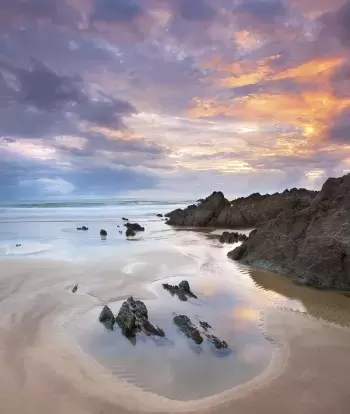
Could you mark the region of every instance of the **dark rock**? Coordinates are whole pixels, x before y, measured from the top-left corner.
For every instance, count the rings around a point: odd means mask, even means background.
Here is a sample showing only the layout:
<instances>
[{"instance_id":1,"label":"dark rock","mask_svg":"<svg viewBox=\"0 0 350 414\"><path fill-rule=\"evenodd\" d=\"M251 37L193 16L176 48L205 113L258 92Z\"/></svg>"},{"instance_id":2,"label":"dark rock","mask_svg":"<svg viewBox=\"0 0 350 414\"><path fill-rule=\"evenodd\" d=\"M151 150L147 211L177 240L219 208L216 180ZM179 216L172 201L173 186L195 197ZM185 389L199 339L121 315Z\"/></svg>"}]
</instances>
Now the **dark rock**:
<instances>
[{"instance_id":1,"label":"dark rock","mask_svg":"<svg viewBox=\"0 0 350 414\"><path fill-rule=\"evenodd\" d=\"M243 256L245 252L246 248L246 247L243 243L242 245L237 247L233 250L228 253L227 256L233 260L240 260Z\"/></svg>"},{"instance_id":2,"label":"dark rock","mask_svg":"<svg viewBox=\"0 0 350 414\"><path fill-rule=\"evenodd\" d=\"M100 236L105 237L107 236L107 231L103 229L100 231Z\"/></svg>"},{"instance_id":3,"label":"dark rock","mask_svg":"<svg viewBox=\"0 0 350 414\"><path fill-rule=\"evenodd\" d=\"M206 338L214 345L216 349L224 349L228 348L228 344L224 341L219 339L217 336L210 334L206 334Z\"/></svg>"},{"instance_id":4,"label":"dark rock","mask_svg":"<svg viewBox=\"0 0 350 414\"><path fill-rule=\"evenodd\" d=\"M105 305L99 317L99 321L104 324L107 329L113 330L113 326L115 322L115 319L113 314L110 308L106 305Z\"/></svg>"},{"instance_id":5,"label":"dark rock","mask_svg":"<svg viewBox=\"0 0 350 414\"><path fill-rule=\"evenodd\" d=\"M130 219L123 217L122 220L124 221L128 221Z\"/></svg>"},{"instance_id":6,"label":"dark rock","mask_svg":"<svg viewBox=\"0 0 350 414\"><path fill-rule=\"evenodd\" d=\"M164 216L161 214L157 214L157 218L158 217L162 218Z\"/></svg>"},{"instance_id":7,"label":"dark rock","mask_svg":"<svg viewBox=\"0 0 350 414\"><path fill-rule=\"evenodd\" d=\"M16 247L21 247L23 245L19 244L16 244Z\"/></svg>"},{"instance_id":8,"label":"dark rock","mask_svg":"<svg viewBox=\"0 0 350 414\"><path fill-rule=\"evenodd\" d=\"M116 322L120 327L122 331L123 335L129 338L134 337L136 333L141 331L149 335L156 335L162 337L165 335L162 329L151 324L148 319L148 313L146 305L140 300L136 300L132 297L129 297L126 302L123 303L116 318Z\"/></svg>"},{"instance_id":9,"label":"dark rock","mask_svg":"<svg viewBox=\"0 0 350 414\"><path fill-rule=\"evenodd\" d=\"M197 328L193 325L190 319L185 315L178 315L173 318L174 323L179 327L179 328L187 337L191 339L197 344L201 344L203 341L203 339L200 333Z\"/></svg>"},{"instance_id":10,"label":"dark rock","mask_svg":"<svg viewBox=\"0 0 350 414\"><path fill-rule=\"evenodd\" d=\"M312 203L301 209L299 204L294 208L287 209L260 227L258 231L252 232L240 253L230 254L229 257L241 259L243 263L287 275L301 283L320 288L350 289L350 213L348 207L350 195L350 174L340 178L330 178L326 181L318 195L314 197ZM292 193L298 191L293 189Z\"/></svg>"},{"instance_id":11,"label":"dark rock","mask_svg":"<svg viewBox=\"0 0 350 414\"><path fill-rule=\"evenodd\" d=\"M302 189L293 189L271 195L262 195L255 193L247 197L242 197L229 202L221 192L215 192L198 204L190 206L185 209L177 209L165 215L170 218L166 224L175 225L198 226L210 226L232 228L246 228L260 226L275 217L282 212L288 209L296 209L301 210L311 205L318 192ZM349 199L349 209L350 207L350 197Z\"/></svg>"},{"instance_id":12,"label":"dark rock","mask_svg":"<svg viewBox=\"0 0 350 414\"><path fill-rule=\"evenodd\" d=\"M72 290L72 293L76 293L78 289L78 284L75 284L75 285Z\"/></svg>"},{"instance_id":13,"label":"dark rock","mask_svg":"<svg viewBox=\"0 0 350 414\"><path fill-rule=\"evenodd\" d=\"M198 199L197 202L197 203L201 203L205 200L201 198L202 199Z\"/></svg>"},{"instance_id":14,"label":"dark rock","mask_svg":"<svg viewBox=\"0 0 350 414\"><path fill-rule=\"evenodd\" d=\"M228 244L236 243L240 241L245 241L249 238L244 234L241 234L237 232L230 232L226 231L222 233L223 234L219 237L219 241L222 243L230 243Z\"/></svg>"},{"instance_id":15,"label":"dark rock","mask_svg":"<svg viewBox=\"0 0 350 414\"><path fill-rule=\"evenodd\" d=\"M126 233L126 237L132 237L136 235L135 231L132 229L131 228L127 228Z\"/></svg>"},{"instance_id":16,"label":"dark rock","mask_svg":"<svg viewBox=\"0 0 350 414\"><path fill-rule=\"evenodd\" d=\"M135 316L127 302L123 302L123 303L117 315L115 320L121 329L124 336L129 337L131 337L135 335L136 325L136 316Z\"/></svg>"},{"instance_id":17,"label":"dark rock","mask_svg":"<svg viewBox=\"0 0 350 414\"><path fill-rule=\"evenodd\" d=\"M123 234L123 232L121 231L119 231L119 234Z\"/></svg>"},{"instance_id":18,"label":"dark rock","mask_svg":"<svg viewBox=\"0 0 350 414\"><path fill-rule=\"evenodd\" d=\"M117 228L120 228L120 225L117 225Z\"/></svg>"},{"instance_id":19,"label":"dark rock","mask_svg":"<svg viewBox=\"0 0 350 414\"><path fill-rule=\"evenodd\" d=\"M201 321L199 322L201 327L206 331L211 328L212 328L210 324L209 323L204 321Z\"/></svg>"},{"instance_id":20,"label":"dark rock","mask_svg":"<svg viewBox=\"0 0 350 414\"><path fill-rule=\"evenodd\" d=\"M188 296L189 297L196 298L197 300L197 296L190 290L190 287L188 281L184 280L178 285L172 285L165 283L163 284L163 288L169 292L172 296L176 295L182 301L187 301Z\"/></svg>"},{"instance_id":21,"label":"dark rock","mask_svg":"<svg viewBox=\"0 0 350 414\"><path fill-rule=\"evenodd\" d=\"M77 227L77 230L80 231L88 231L88 227L84 226L80 227Z\"/></svg>"},{"instance_id":22,"label":"dark rock","mask_svg":"<svg viewBox=\"0 0 350 414\"><path fill-rule=\"evenodd\" d=\"M140 225L141 224L135 223L126 223L125 226L129 229L133 230L134 232L145 231L145 228Z\"/></svg>"}]
</instances>

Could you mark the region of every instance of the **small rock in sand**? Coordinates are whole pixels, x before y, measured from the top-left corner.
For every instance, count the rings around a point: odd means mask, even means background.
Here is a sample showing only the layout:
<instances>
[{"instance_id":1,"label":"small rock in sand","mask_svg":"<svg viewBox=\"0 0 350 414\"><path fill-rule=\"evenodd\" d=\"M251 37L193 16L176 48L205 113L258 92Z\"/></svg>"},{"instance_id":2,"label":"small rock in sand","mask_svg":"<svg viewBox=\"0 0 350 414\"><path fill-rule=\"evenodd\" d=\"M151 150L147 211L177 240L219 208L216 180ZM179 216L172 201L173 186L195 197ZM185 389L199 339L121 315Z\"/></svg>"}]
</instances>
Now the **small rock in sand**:
<instances>
[{"instance_id":1,"label":"small rock in sand","mask_svg":"<svg viewBox=\"0 0 350 414\"><path fill-rule=\"evenodd\" d=\"M20 244L16 244L16 248L19 247L23 246Z\"/></svg>"},{"instance_id":2,"label":"small rock in sand","mask_svg":"<svg viewBox=\"0 0 350 414\"><path fill-rule=\"evenodd\" d=\"M78 289L78 284L75 284L72 290L72 293L76 293Z\"/></svg>"},{"instance_id":3,"label":"small rock in sand","mask_svg":"<svg viewBox=\"0 0 350 414\"><path fill-rule=\"evenodd\" d=\"M157 214L157 218L158 217L162 218L164 216L161 214Z\"/></svg>"},{"instance_id":4,"label":"small rock in sand","mask_svg":"<svg viewBox=\"0 0 350 414\"><path fill-rule=\"evenodd\" d=\"M130 219L123 217L122 220L124 221L128 221Z\"/></svg>"},{"instance_id":5,"label":"small rock in sand","mask_svg":"<svg viewBox=\"0 0 350 414\"><path fill-rule=\"evenodd\" d=\"M101 229L100 234L100 236L105 237L107 236L107 231L103 229Z\"/></svg>"}]
</instances>

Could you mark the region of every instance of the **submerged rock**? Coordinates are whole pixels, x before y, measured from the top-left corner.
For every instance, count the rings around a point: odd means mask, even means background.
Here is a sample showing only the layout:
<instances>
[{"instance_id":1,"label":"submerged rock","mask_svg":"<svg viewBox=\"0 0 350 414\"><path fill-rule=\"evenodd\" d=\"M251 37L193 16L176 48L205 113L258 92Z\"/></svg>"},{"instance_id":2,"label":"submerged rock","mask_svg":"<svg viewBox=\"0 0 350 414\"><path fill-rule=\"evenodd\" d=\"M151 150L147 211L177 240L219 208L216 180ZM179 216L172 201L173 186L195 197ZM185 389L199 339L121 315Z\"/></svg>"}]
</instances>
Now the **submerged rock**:
<instances>
[{"instance_id":1,"label":"submerged rock","mask_svg":"<svg viewBox=\"0 0 350 414\"><path fill-rule=\"evenodd\" d=\"M105 237L107 236L107 231L103 229L101 229L100 234L100 236Z\"/></svg>"},{"instance_id":2,"label":"submerged rock","mask_svg":"<svg viewBox=\"0 0 350 414\"><path fill-rule=\"evenodd\" d=\"M210 334L206 334L206 338L213 344L215 348L219 350L220 349L226 349L228 348L228 344L223 340L219 339L217 336Z\"/></svg>"},{"instance_id":3,"label":"submerged rock","mask_svg":"<svg viewBox=\"0 0 350 414\"><path fill-rule=\"evenodd\" d=\"M148 313L146 305L140 300L136 300L132 297L129 297L122 305L116 318L116 322L120 327L122 331L123 335L129 338L134 337L136 333L141 331L149 335L156 335L161 337L165 337L164 331L160 328L151 324L148 319Z\"/></svg>"},{"instance_id":4,"label":"submerged rock","mask_svg":"<svg viewBox=\"0 0 350 414\"><path fill-rule=\"evenodd\" d=\"M162 218L164 216L161 214L157 214L157 218L158 217Z\"/></svg>"},{"instance_id":5,"label":"submerged rock","mask_svg":"<svg viewBox=\"0 0 350 414\"><path fill-rule=\"evenodd\" d=\"M80 231L88 231L89 230L87 226L83 226L81 227L77 227L77 230Z\"/></svg>"},{"instance_id":6,"label":"submerged rock","mask_svg":"<svg viewBox=\"0 0 350 414\"><path fill-rule=\"evenodd\" d=\"M190 319L185 315L178 315L173 318L173 321L178 327L187 337L191 339L197 344L201 344L203 341L203 339L200 333L197 328L193 325Z\"/></svg>"},{"instance_id":7,"label":"submerged rock","mask_svg":"<svg viewBox=\"0 0 350 414\"><path fill-rule=\"evenodd\" d=\"M126 233L126 237L132 237L136 235L135 231L133 229L129 228L127 228L125 235Z\"/></svg>"},{"instance_id":8,"label":"submerged rock","mask_svg":"<svg viewBox=\"0 0 350 414\"><path fill-rule=\"evenodd\" d=\"M124 225L129 229L135 231L133 232L145 231L145 228L140 225L141 224L135 223L129 223L129 222Z\"/></svg>"},{"instance_id":9,"label":"submerged rock","mask_svg":"<svg viewBox=\"0 0 350 414\"><path fill-rule=\"evenodd\" d=\"M185 280L181 282L180 281L179 285L172 285L165 283L161 286L166 290L174 296L175 294L182 301L187 301L188 296L189 297L197 299L197 297L191 290L188 281Z\"/></svg>"},{"instance_id":10,"label":"submerged rock","mask_svg":"<svg viewBox=\"0 0 350 414\"><path fill-rule=\"evenodd\" d=\"M212 328L210 324L208 322L204 321L200 321L199 323L202 328L206 331L211 328Z\"/></svg>"},{"instance_id":11,"label":"submerged rock","mask_svg":"<svg viewBox=\"0 0 350 414\"><path fill-rule=\"evenodd\" d=\"M101 312L100 316L99 317L99 321L104 324L107 329L113 330L114 322L115 324L115 319L113 314L110 308L106 305L105 305Z\"/></svg>"},{"instance_id":12,"label":"submerged rock","mask_svg":"<svg viewBox=\"0 0 350 414\"><path fill-rule=\"evenodd\" d=\"M122 218L123 221L128 221L130 219L123 217Z\"/></svg>"},{"instance_id":13,"label":"submerged rock","mask_svg":"<svg viewBox=\"0 0 350 414\"><path fill-rule=\"evenodd\" d=\"M78 289L78 284L75 284L72 290L72 293L76 293Z\"/></svg>"}]
</instances>

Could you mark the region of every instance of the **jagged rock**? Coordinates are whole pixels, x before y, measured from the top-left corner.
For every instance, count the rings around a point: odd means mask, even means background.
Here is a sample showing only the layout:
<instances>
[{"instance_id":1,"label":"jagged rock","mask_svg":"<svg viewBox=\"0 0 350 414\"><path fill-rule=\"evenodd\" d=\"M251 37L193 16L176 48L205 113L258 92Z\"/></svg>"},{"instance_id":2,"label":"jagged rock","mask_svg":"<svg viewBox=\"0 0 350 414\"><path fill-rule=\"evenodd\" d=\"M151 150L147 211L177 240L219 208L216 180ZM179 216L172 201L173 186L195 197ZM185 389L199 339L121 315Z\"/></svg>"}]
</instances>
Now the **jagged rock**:
<instances>
[{"instance_id":1,"label":"jagged rock","mask_svg":"<svg viewBox=\"0 0 350 414\"><path fill-rule=\"evenodd\" d=\"M78 284L75 284L72 290L72 293L76 293L78 289Z\"/></svg>"},{"instance_id":2,"label":"jagged rock","mask_svg":"<svg viewBox=\"0 0 350 414\"><path fill-rule=\"evenodd\" d=\"M145 228L140 225L141 224L135 223L129 223L129 222L125 224L125 228L126 227L129 229L135 231L133 232L145 231Z\"/></svg>"},{"instance_id":3,"label":"jagged rock","mask_svg":"<svg viewBox=\"0 0 350 414\"><path fill-rule=\"evenodd\" d=\"M304 189L293 189L271 195L262 195L255 193L248 197L242 197L229 202L221 192L215 192L198 204L190 206L185 209L177 209L164 216L169 217L167 224L174 225L199 226L210 226L232 228L246 228L259 226L271 219L287 209L296 209L301 210L309 206L317 194L317 192Z\"/></svg>"},{"instance_id":4,"label":"jagged rock","mask_svg":"<svg viewBox=\"0 0 350 414\"><path fill-rule=\"evenodd\" d=\"M185 280L181 282L180 281L179 285L172 285L165 283L162 285L164 289L170 292L172 296L176 295L182 301L187 301L187 297L196 298L198 297L191 291L188 281Z\"/></svg>"},{"instance_id":5,"label":"jagged rock","mask_svg":"<svg viewBox=\"0 0 350 414\"><path fill-rule=\"evenodd\" d=\"M107 329L113 330L114 322L115 324L115 319L113 314L110 308L106 305L105 305L101 312L99 317L99 321L104 324Z\"/></svg>"},{"instance_id":6,"label":"jagged rock","mask_svg":"<svg viewBox=\"0 0 350 414\"><path fill-rule=\"evenodd\" d=\"M126 237L132 237L136 235L135 231L132 229L131 228L127 228L126 233Z\"/></svg>"},{"instance_id":7,"label":"jagged rock","mask_svg":"<svg viewBox=\"0 0 350 414\"><path fill-rule=\"evenodd\" d=\"M201 344L203 341L203 339L200 333L197 328L193 325L190 319L185 315L178 315L173 318L174 323L179 327L179 328L187 337L191 339L197 344Z\"/></svg>"},{"instance_id":8,"label":"jagged rock","mask_svg":"<svg viewBox=\"0 0 350 414\"><path fill-rule=\"evenodd\" d=\"M219 237L219 241L222 243L227 243L231 244L232 243L236 243L240 241L245 241L249 238L244 234L241 234L237 232L230 232L226 231L222 233L223 234Z\"/></svg>"},{"instance_id":9,"label":"jagged rock","mask_svg":"<svg viewBox=\"0 0 350 414\"><path fill-rule=\"evenodd\" d=\"M204 321L201 321L199 322L201 327L206 331L211 328L212 328L210 324L208 322Z\"/></svg>"},{"instance_id":10,"label":"jagged rock","mask_svg":"<svg viewBox=\"0 0 350 414\"><path fill-rule=\"evenodd\" d=\"M313 199L312 204L303 209L297 208L286 210L250 234L248 241L242 245L241 251L237 252L233 251L229 256L235 259L241 259L243 263L288 275L304 284L322 288L350 289L350 174L340 178L330 178L326 181L318 195Z\"/></svg>"},{"instance_id":11,"label":"jagged rock","mask_svg":"<svg viewBox=\"0 0 350 414\"><path fill-rule=\"evenodd\" d=\"M157 214L157 218L158 217L162 218L164 216L161 214Z\"/></svg>"},{"instance_id":12,"label":"jagged rock","mask_svg":"<svg viewBox=\"0 0 350 414\"><path fill-rule=\"evenodd\" d=\"M100 236L105 237L107 236L107 231L103 229L101 229L100 234Z\"/></svg>"},{"instance_id":13,"label":"jagged rock","mask_svg":"<svg viewBox=\"0 0 350 414\"><path fill-rule=\"evenodd\" d=\"M224 349L228 348L228 344L223 340L219 339L217 336L210 334L206 334L206 338L213 344L216 349Z\"/></svg>"},{"instance_id":14,"label":"jagged rock","mask_svg":"<svg viewBox=\"0 0 350 414\"><path fill-rule=\"evenodd\" d=\"M123 335L129 338L134 337L136 333L141 331L149 335L156 335L162 337L165 335L162 329L151 324L148 319L148 313L146 305L142 301L138 300L134 300L133 297L129 297L126 302L123 303L116 318L116 322L120 327L122 331Z\"/></svg>"}]
</instances>

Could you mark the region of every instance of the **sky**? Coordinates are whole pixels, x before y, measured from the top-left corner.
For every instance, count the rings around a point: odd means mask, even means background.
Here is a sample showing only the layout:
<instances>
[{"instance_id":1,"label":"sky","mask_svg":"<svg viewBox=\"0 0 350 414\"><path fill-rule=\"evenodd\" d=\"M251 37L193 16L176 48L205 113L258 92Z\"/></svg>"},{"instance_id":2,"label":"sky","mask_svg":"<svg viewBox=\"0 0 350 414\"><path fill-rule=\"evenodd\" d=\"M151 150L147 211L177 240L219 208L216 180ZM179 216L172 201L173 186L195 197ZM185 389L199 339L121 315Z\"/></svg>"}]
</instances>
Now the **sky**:
<instances>
[{"instance_id":1,"label":"sky","mask_svg":"<svg viewBox=\"0 0 350 414\"><path fill-rule=\"evenodd\" d=\"M340 0L0 0L0 200L81 197L199 198L219 189L230 197L247 195L253 192L269 193L293 187L319 188L328 176L340 176L350 171L350 1Z\"/></svg>"}]
</instances>

